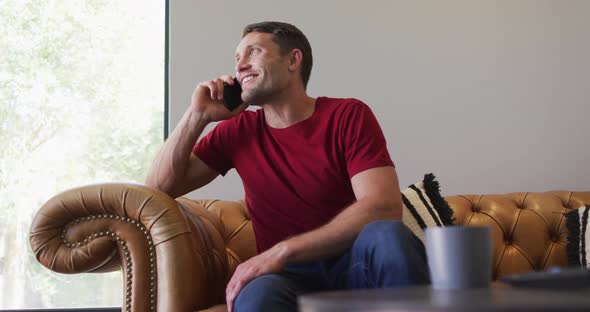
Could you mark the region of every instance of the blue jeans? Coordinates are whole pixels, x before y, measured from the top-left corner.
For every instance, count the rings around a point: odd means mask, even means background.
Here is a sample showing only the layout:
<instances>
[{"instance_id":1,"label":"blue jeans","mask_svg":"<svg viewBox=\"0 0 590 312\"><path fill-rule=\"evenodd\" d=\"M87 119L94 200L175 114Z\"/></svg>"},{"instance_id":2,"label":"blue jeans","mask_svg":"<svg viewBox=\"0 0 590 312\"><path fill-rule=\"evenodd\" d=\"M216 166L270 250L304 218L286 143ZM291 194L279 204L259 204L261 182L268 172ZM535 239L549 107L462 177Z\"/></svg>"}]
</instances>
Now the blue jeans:
<instances>
[{"instance_id":1,"label":"blue jeans","mask_svg":"<svg viewBox=\"0 0 590 312\"><path fill-rule=\"evenodd\" d=\"M264 275L253 280L244 286L237 297L234 306L234 311L238 312L247 311L297 311L297 296L310 292L343 289L378 288L388 288L429 283L429 275L424 246L420 240L402 223L398 221L377 221L369 224L359 234L350 250L338 257L324 261L289 265L281 273Z\"/></svg>"}]
</instances>

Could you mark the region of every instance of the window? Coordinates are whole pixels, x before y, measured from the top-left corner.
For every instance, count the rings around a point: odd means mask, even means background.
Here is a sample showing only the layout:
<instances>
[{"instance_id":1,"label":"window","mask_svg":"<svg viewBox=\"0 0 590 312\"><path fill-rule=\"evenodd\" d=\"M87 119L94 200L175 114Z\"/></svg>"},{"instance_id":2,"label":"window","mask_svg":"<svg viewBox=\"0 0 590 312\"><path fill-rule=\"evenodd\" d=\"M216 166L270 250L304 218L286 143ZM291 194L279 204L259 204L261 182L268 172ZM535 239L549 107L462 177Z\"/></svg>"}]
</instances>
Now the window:
<instances>
[{"instance_id":1,"label":"window","mask_svg":"<svg viewBox=\"0 0 590 312\"><path fill-rule=\"evenodd\" d=\"M142 182L154 156L164 137L164 104L165 2L156 0L119 1L113 0L57 1L41 0L3 0L0 6L0 303L0 309L120 306L122 301L122 273L65 275L52 272L38 264L29 248L28 235L32 218L46 200L65 189L92 183L120 181Z\"/></svg>"}]
</instances>

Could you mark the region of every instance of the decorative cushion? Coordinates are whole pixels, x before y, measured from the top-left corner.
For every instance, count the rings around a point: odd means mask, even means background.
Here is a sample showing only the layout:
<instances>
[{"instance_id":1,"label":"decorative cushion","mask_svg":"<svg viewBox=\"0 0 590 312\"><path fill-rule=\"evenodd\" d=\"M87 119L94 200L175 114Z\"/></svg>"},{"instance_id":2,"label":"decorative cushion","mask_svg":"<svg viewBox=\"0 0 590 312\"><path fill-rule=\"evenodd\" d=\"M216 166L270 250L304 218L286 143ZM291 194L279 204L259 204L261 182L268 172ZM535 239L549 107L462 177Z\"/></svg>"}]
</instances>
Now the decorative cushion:
<instances>
[{"instance_id":1,"label":"decorative cushion","mask_svg":"<svg viewBox=\"0 0 590 312\"><path fill-rule=\"evenodd\" d=\"M568 239L566 247L568 259L568 265L575 267L590 268L590 262L588 258L590 255L590 232L588 229L588 217L590 210L590 206L586 206L566 213L566 223L568 231Z\"/></svg>"},{"instance_id":2,"label":"decorative cushion","mask_svg":"<svg viewBox=\"0 0 590 312\"><path fill-rule=\"evenodd\" d=\"M445 226L454 225L453 211L449 206L440 193L440 186L432 172L425 175L423 181L410 185L407 189L402 190L403 210L403 214L402 221L420 240L424 241L424 232L425 228L433 226Z\"/></svg>"}]
</instances>

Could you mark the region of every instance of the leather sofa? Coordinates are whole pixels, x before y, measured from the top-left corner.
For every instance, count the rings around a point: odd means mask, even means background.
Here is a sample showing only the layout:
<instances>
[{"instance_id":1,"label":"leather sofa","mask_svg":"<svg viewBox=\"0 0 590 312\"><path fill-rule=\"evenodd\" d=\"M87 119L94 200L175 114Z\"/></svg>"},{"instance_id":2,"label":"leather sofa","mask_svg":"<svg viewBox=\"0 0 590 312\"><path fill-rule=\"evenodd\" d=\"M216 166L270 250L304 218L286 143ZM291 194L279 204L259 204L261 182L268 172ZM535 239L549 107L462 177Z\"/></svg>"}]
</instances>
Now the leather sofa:
<instances>
[{"instance_id":1,"label":"leather sofa","mask_svg":"<svg viewBox=\"0 0 590 312\"><path fill-rule=\"evenodd\" d=\"M30 231L30 243L37 260L51 270L63 273L94 273L122 270L125 296L122 311L190 311L205 309L224 311L225 286L238 264L256 254L254 235L243 201L173 199L163 193L140 185L122 184L103 184L86 186L66 191L54 197L45 203L35 217ZM590 203L590 192L555 191L542 193L515 193L500 195L470 195L450 196L445 198L453 209L457 224L469 226L484 225L492 228L494 244L494 278L534 270L543 270L552 266L567 266L566 248L567 234L564 213Z\"/></svg>"}]
</instances>

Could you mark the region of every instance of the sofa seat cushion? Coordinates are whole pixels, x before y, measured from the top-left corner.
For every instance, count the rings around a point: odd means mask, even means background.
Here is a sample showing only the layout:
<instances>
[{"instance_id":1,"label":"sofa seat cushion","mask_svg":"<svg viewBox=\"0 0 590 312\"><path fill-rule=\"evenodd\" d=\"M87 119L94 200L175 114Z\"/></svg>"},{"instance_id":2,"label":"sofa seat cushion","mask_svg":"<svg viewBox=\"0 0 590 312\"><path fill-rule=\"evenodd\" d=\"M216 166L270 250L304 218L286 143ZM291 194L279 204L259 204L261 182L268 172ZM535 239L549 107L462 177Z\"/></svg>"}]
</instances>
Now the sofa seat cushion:
<instances>
[{"instance_id":1,"label":"sofa seat cushion","mask_svg":"<svg viewBox=\"0 0 590 312\"><path fill-rule=\"evenodd\" d=\"M197 311L198 312L227 312L227 305L225 304L220 304L216 305L206 309Z\"/></svg>"}]
</instances>

